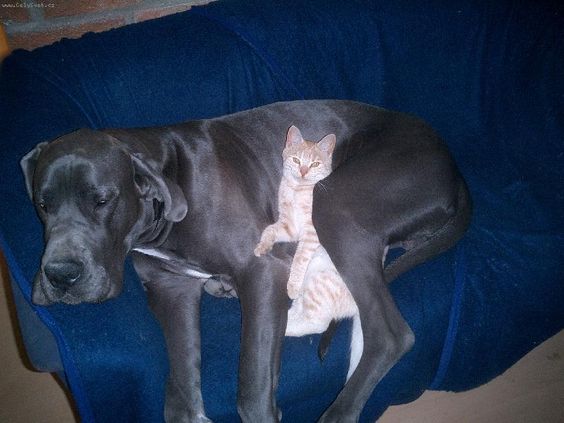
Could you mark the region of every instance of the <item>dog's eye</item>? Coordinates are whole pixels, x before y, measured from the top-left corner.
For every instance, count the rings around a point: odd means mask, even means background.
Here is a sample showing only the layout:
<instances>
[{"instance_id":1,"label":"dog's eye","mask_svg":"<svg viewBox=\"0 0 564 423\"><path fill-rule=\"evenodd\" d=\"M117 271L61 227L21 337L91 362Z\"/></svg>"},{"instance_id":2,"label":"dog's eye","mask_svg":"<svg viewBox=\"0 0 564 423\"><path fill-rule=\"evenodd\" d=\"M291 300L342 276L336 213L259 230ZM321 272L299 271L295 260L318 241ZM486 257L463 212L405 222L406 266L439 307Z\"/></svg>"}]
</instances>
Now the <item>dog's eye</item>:
<instances>
[{"instance_id":1,"label":"dog's eye","mask_svg":"<svg viewBox=\"0 0 564 423\"><path fill-rule=\"evenodd\" d=\"M320 162L316 162L318 161L311 163L310 167L318 167L320 164Z\"/></svg>"},{"instance_id":2,"label":"dog's eye","mask_svg":"<svg viewBox=\"0 0 564 423\"><path fill-rule=\"evenodd\" d=\"M100 190L93 193L89 194L95 210L99 210L104 208L113 202L114 198L117 196L117 192L113 190L107 189L103 189L105 190Z\"/></svg>"},{"instance_id":3,"label":"dog's eye","mask_svg":"<svg viewBox=\"0 0 564 423\"><path fill-rule=\"evenodd\" d=\"M297 164L300 164L301 163L299 159L295 157L293 157L293 161Z\"/></svg>"},{"instance_id":4,"label":"dog's eye","mask_svg":"<svg viewBox=\"0 0 564 423\"><path fill-rule=\"evenodd\" d=\"M45 201L44 202L43 200L38 203L40 209L42 209L44 211L48 210L47 209L47 207Z\"/></svg>"}]
</instances>

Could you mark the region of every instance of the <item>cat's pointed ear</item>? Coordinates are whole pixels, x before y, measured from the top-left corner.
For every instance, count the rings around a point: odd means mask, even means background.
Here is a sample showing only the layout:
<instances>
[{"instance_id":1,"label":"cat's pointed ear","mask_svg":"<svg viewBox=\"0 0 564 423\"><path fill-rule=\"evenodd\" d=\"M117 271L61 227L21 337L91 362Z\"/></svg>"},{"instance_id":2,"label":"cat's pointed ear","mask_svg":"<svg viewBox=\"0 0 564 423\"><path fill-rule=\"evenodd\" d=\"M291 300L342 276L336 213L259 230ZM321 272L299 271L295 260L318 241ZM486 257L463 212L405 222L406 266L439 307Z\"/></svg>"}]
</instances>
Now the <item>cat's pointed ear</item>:
<instances>
[{"instance_id":1,"label":"cat's pointed ear","mask_svg":"<svg viewBox=\"0 0 564 423\"><path fill-rule=\"evenodd\" d=\"M303 143L304 140L300 131L296 126L292 125L288 130L287 134L286 143L286 147L291 147L289 146L297 145Z\"/></svg>"},{"instance_id":2,"label":"cat's pointed ear","mask_svg":"<svg viewBox=\"0 0 564 423\"><path fill-rule=\"evenodd\" d=\"M333 134L328 134L322 139L318 142L318 147L323 151L329 155L331 155L332 154L336 144L336 136Z\"/></svg>"}]
</instances>

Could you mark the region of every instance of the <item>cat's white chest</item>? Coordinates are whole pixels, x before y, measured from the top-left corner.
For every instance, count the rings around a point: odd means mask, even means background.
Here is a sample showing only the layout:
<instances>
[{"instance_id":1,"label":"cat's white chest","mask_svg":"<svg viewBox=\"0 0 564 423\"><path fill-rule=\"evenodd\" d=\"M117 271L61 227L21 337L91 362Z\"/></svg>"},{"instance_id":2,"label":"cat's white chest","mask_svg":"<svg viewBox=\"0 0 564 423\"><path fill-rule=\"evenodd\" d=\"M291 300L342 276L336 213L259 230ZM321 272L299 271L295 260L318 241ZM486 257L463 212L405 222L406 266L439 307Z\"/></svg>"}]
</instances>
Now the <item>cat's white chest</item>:
<instances>
[{"instance_id":1,"label":"cat's white chest","mask_svg":"<svg viewBox=\"0 0 564 423\"><path fill-rule=\"evenodd\" d=\"M291 203L291 216L292 222L297 231L301 234L306 226L310 224L311 220L312 204L312 198L313 192L300 191L294 193Z\"/></svg>"},{"instance_id":2,"label":"cat's white chest","mask_svg":"<svg viewBox=\"0 0 564 423\"><path fill-rule=\"evenodd\" d=\"M324 272L333 272L337 278L338 277L338 273L332 261L324 247L320 244L316 249L310 261L308 266L306 275L304 279L307 280L313 275Z\"/></svg>"}]
</instances>

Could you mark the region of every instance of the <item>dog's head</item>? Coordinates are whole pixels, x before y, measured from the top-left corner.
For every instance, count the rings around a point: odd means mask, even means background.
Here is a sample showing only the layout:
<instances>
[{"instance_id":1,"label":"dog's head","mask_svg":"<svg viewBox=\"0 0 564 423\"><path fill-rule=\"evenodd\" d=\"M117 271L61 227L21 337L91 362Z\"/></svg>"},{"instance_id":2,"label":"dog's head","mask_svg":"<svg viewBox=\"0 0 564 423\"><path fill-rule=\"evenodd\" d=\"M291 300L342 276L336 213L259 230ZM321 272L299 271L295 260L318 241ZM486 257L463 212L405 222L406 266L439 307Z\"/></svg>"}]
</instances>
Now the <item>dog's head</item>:
<instances>
[{"instance_id":1,"label":"dog's head","mask_svg":"<svg viewBox=\"0 0 564 423\"><path fill-rule=\"evenodd\" d=\"M140 238L153 236L169 222L181 221L187 213L186 201L179 187L164 176L157 166L141 154L130 153L124 144L104 132L82 129L64 136L50 143L40 143L20 161L27 189L44 227L45 246L40 267L34 282L32 299L35 304L47 305L56 302L75 304L83 302L99 302L117 296L121 290L125 257Z\"/></svg>"}]
</instances>

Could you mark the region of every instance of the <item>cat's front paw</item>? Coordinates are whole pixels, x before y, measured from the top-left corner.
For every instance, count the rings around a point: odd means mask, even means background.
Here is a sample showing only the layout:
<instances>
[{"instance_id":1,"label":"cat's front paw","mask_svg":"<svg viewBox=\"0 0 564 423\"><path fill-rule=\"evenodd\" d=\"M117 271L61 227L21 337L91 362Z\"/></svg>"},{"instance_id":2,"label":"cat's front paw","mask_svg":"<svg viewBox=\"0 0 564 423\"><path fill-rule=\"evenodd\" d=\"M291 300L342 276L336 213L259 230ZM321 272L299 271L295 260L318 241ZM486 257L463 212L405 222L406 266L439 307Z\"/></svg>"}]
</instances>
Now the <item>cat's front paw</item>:
<instances>
[{"instance_id":1,"label":"cat's front paw","mask_svg":"<svg viewBox=\"0 0 564 423\"><path fill-rule=\"evenodd\" d=\"M297 299L301 294L301 288L300 284L294 283L290 281L289 281L287 285L287 293L289 298L293 300Z\"/></svg>"},{"instance_id":2,"label":"cat's front paw","mask_svg":"<svg viewBox=\"0 0 564 423\"><path fill-rule=\"evenodd\" d=\"M265 254L272 249L272 245L267 245L269 244L261 240L256 246L254 250L254 255L258 257L259 257Z\"/></svg>"},{"instance_id":3,"label":"cat's front paw","mask_svg":"<svg viewBox=\"0 0 564 423\"><path fill-rule=\"evenodd\" d=\"M271 250L276 240L276 232L273 225L269 225L262 233L261 238L259 242L256 246L254 250L255 256L259 257L265 254Z\"/></svg>"}]
</instances>

